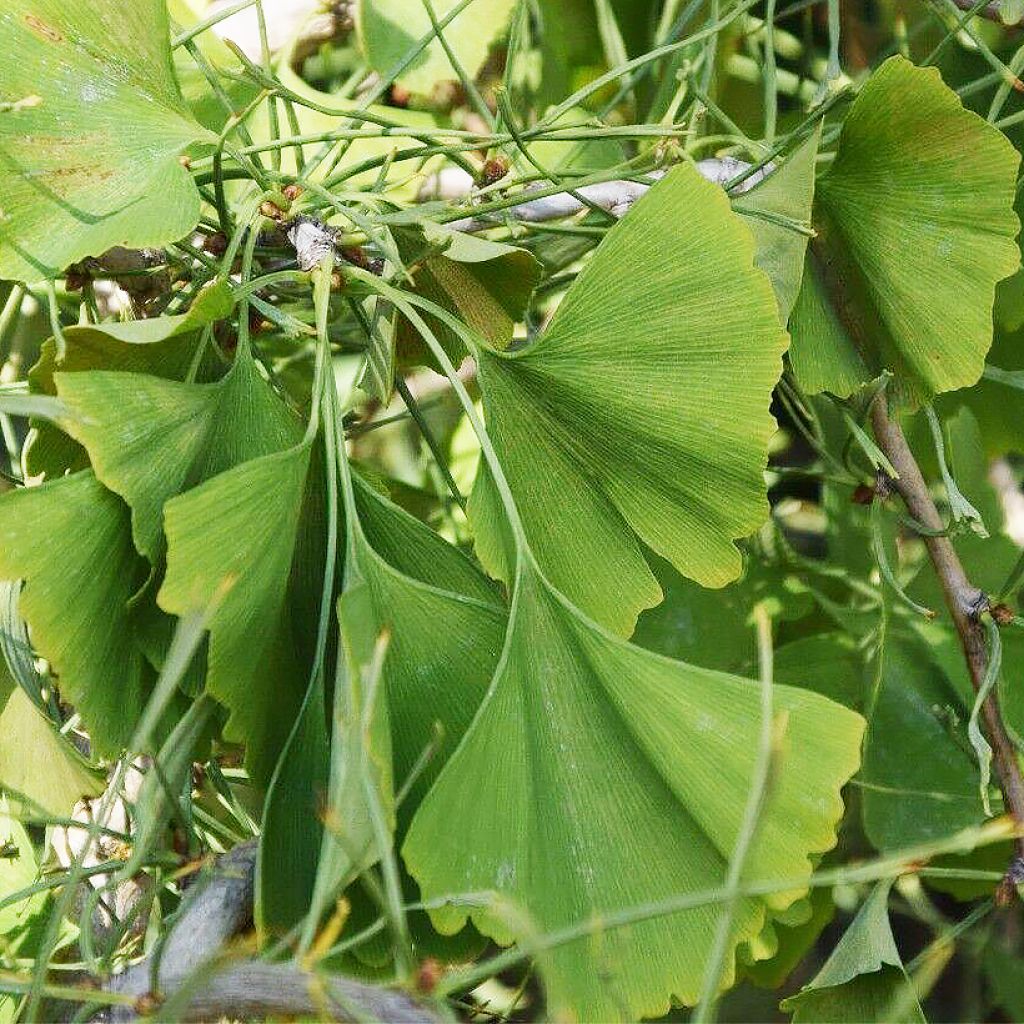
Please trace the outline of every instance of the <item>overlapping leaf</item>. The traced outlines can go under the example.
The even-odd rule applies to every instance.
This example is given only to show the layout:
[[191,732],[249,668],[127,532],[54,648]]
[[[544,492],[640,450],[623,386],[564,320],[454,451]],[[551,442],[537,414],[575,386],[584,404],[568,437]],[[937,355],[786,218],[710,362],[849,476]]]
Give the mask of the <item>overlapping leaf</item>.
[[[640,610],[658,603],[662,593],[644,557],[645,544],[702,585],[721,586],[738,575],[742,560],[732,540],[754,531],[768,513],[762,478],[768,442],[775,425],[767,409],[786,343],[767,277],[753,266],[753,241],[722,192],[689,167],[679,167],[651,189],[607,235],[537,342],[517,351],[479,353],[479,369],[489,430],[518,503],[533,551],[551,582],[590,616],[621,633],[630,633]],[[479,475],[470,506],[480,558],[491,572],[509,581],[511,573],[487,473]]]
[[996,284],[1019,267],[1019,250],[1013,241],[1020,227],[1013,209],[1019,155],[1000,132],[963,108],[956,94],[944,85],[936,68],[917,68],[901,57],[890,58],[874,73],[860,93],[844,123],[835,163],[818,183],[813,220],[819,236],[811,243],[805,282],[794,312],[792,363],[806,389],[847,395],[886,368],[895,373],[897,389],[916,402],[975,383],[992,340],[992,311]]
[[[366,786],[372,784],[382,805],[395,815],[393,786],[408,787],[396,824],[401,835],[417,805],[467,729],[485,693],[500,655],[506,616],[491,584],[460,552],[356,478],[357,523],[351,524],[354,562],[346,568],[346,589],[338,607],[344,663],[336,685],[327,821],[316,876],[314,906],[322,910],[358,870],[375,861],[380,853],[371,821]],[[383,659],[375,665],[376,643],[384,636]],[[411,772],[424,754],[430,757],[414,780]]]
[[825,964],[813,980],[794,996],[784,1001],[781,1008],[793,1011],[793,1024],[819,1024],[823,1021],[854,1024],[881,1022],[888,1024],[907,1024],[926,1021],[897,949],[889,920],[887,903],[892,882],[886,881],[877,884]]
[[[404,260],[413,267],[417,292],[452,313],[495,348],[504,349],[512,342],[514,325],[522,319],[541,274],[541,265],[528,250],[440,227],[428,221],[418,230],[407,229],[396,232],[396,239]],[[400,322],[398,340],[403,361],[433,363],[420,337],[403,318]],[[447,326],[428,316],[428,321],[451,358],[459,362],[465,350],[461,339]]]
[[146,568],[132,544],[128,509],[119,497],[104,488],[89,469],[35,487],[21,488],[0,497],[0,578],[25,580],[19,607],[30,628],[33,645],[50,664],[64,698],[76,706],[99,755],[115,755],[130,739],[147,697],[152,673],[134,639],[129,617],[129,602],[146,579]]
[[122,496],[131,508],[134,540],[139,551],[155,562],[162,546],[164,504],[173,496],[240,463],[296,445],[303,434],[297,418],[276,395],[246,348],[239,351],[229,373],[213,384],[186,384],[148,374],[100,371],[56,374],[57,392],[73,415],[65,425],[69,434],[86,447],[97,476],[106,486]]
[[54,0],[13,0],[0,10],[0,49],[8,57],[0,69],[0,166],[5,177],[3,215],[0,219],[0,276],[33,282],[56,276],[67,265],[120,244],[135,247],[168,243],[186,234],[199,219],[200,197],[178,156],[193,140],[213,138],[195,121],[181,99],[171,65],[166,4],[161,0],[144,0],[118,5],[89,0],[69,4]]
[[[402,854],[427,896],[495,890],[526,911],[541,934],[597,918],[594,934],[551,949],[543,959],[551,1016],[571,1013],[586,1021],[663,1015],[672,997],[693,1003],[699,995],[718,910],[711,904],[621,928],[601,930],[599,918],[620,910],[723,884],[753,773],[761,711],[758,684],[664,659],[632,647],[584,618],[547,584],[527,560],[516,586],[511,623],[502,660],[478,717],[415,816]],[[807,878],[813,856],[831,847],[842,808],[838,790],[857,768],[862,719],[811,692],[776,686],[773,695],[775,709],[789,717],[769,800],[744,876],[750,880]],[[739,901],[732,941],[739,944],[760,934],[769,911],[783,911],[801,895],[798,889]],[[471,916],[480,929],[505,944],[523,935],[523,924],[497,902]],[[451,824],[452,808],[486,807],[475,826],[471,845]],[[432,915],[443,932],[458,928],[468,916],[464,908],[448,907]]]
[[[63,358],[58,358],[56,343],[52,338],[44,342],[38,363],[29,371],[29,382],[34,392],[55,395],[54,374],[99,370],[113,370],[151,375],[168,379],[184,379],[196,355],[197,336],[205,326],[229,316],[234,306],[230,285],[219,280],[201,289],[186,313],[145,319],[70,326],[63,331],[67,346]],[[215,373],[213,361],[200,360],[198,380],[206,380]]]
[[755,263],[769,275],[775,292],[782,324],[787,323],[800,290],[808,239],[808,235],[797,229],[802,226],[809,229],[815,186],[815,165],[820,133],[816,132],[794,152],[781,167],[733,200],[733,208],[743,216],[755,239]]
[[964,731],[969,709],[920,640],[894,635],[889,630],[877,670],[877,694],[869,721],[862,776],[865,783],[863,806],[865,832],[878,849],[887,850],[950,835],[967,826],[980,824],[985,817],[978,791],[978,772]]
[[164,507],[168,569],[157,599],[162,610],[180,616],[220,601],[210,621],[207,691],[230,711],[224,734],[247,745],[247,764],[257,781],[265,787],[296,718],[305,693],[323,575],[322,476],[310,471],[313,442],[308,439],[292,447],[244,462],[169,500]]
[[[131,321],[72,326],[65,329],[66,350],[59,360],[55,339],[44,341],[38,361],[28,374],[31,391],[45,395],[56,395],[55,373],[67,374],[94,370],[119,371],[175,380],[184,379],[198,358],[196,380],[211,381],[223,372],[220,359],[210,346],[197,356],[197,348],[204,327],[227,316],[233,307],[230,286],[220,281],[202,289],[186,313]],[[36,434],[27,448],[26,462],[29,473],[57,476],[68,470],[85,468],[88,464],[87,452],[66,433],[47,423],[36,423]]]
[[705,667],[738,674],[752,674],[756,663],[756,637],[751,617],[754,607],[761,602],[769,602],[773,618],[779,621],[800,619],[812,610],[813,604],[805,586],[782,567],[763,564],[755,557],[750,557],[741,578],[721,590],[709,590],[685,578],[661,560],[654,558],[652,566],[666,597],[661,603],[641,614],[631,641],[652,652]]
[[[9,897],[34,883],[39,877],[39,867],[31,839],[22,824],[13,813],[6,798],[0,798],[0,833],[7,844],[13,847],[15,855],[0,859],[0,900]],[[0,910],[0,935],[6,954],[27,953],[21,947],[34,922],[37,926],[49,901],[49,893],[41,892]],[[0,1014],[6,1009],[0,999]],[[16,1020],[16,1014],[12,1012],[8,1020]]]
[[91,768],[69,741],[61,736],[56,727],[10,677],[5,664],[0,658],[0,734],[5,738],[0,747],[0,790],[5,790],[14,803],[20,803],[22,798],[28,801],[30,811],[36,809],[58,817],[67,817],[77,800],[84,796],[94,796],[103,789],[100,774]]

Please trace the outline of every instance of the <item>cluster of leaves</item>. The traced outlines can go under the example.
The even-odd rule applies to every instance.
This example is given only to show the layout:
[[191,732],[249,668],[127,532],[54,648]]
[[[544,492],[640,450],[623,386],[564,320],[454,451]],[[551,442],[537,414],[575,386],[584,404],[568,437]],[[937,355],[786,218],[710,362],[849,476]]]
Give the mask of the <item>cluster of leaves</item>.
[[[966,98],[995,90],[987,120],[966,107],[938,70],[895,54],[850,79],[840,71],[838,3],[828,3],[828,61],[816,61],[814,18],[805,44],[776,24],[775,4],[599,0],[366,0],[312,48],[297,34],[274,58],[258,0],[259,56],[225,44],[183,0],[9,0],[0,12],[0,102],[1,418],[9,484],[0,499],[0,989],[0,1015],[45,1015],[57,967],[100,976],[158,948],[193,860],[258,837],[255,922],[261,956],[413,987],[434,960],[451,969],[430,985],[437,1009],[597,1020],[662,1016],[681,1003],[710,1020],[725,989],[761,986],[797,1020],[912,1020],[964,948],[989,980],[977,1003],[1020,1012],[1020,978],[992,899],[1010,854],[971,684],[918,536],[877,482],[895,473],[864,425],[870,402],[888,398],[934,478],[971,580],[1008,599],[1021,581],[985,461],[1022,445],[1016,114],[997,122],[1010,95],[1002,29],[940,10],[915,22],[914,46],[931,45]],[[1024,699],[1010,687],[1019,641],[993,626],[989,668],[1012,737],[1024,737]],[[889,920],[894,909],[915,922],[905,967]],[[572,217],[548,224],[535,210],[565,195],[580,201]],[[827,931],[835,914],[857,911],[842,937]],[[453,171],[466,195],[444,199]],[[111,311],[112,279],[128,305]]]

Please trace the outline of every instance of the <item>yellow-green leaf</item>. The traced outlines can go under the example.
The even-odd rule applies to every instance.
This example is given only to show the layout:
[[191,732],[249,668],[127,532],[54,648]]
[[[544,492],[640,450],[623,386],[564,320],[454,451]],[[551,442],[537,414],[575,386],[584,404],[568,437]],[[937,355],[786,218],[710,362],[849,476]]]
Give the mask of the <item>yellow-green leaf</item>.
[[[685,165],[654,186],[606,236],[538,340],[520,350],[480,352],[479,370],[488,428],[516,499],[533,552],[550,581],[586,613],[619,633],[629,635],[641,610],[659,603],[662,594],[644,556],[645,545],[672,562],[683,574],[706,586],[722,586],[740,574],[741,557],[733,541],[756,530],[768,513],[763,474],[774,423],[768,407],[787,341],[768,278],[753,265],[754,241],[722,191]],[[486,472],[480,475],[469,506],[480,557],[489,571],[509,581],[509,564]]]
[[194,120],[180,95],[171,64],[167,11],[164,0],[139,0],[115,5],[95,0],[12,0],[0,9],[0,52],[6,54],[0,70],[0,158],[4,184],[0,230],[0,277],[34,282],[57,276],[65,266],[118,245],[133,247],[164,244],[184,236],[198,221],[200,196],[178,156],[193,140],[216,140]]
[[[472,726],[414,818],[402,855],[427,897],[493,890],[520,909],[514,913],[498,899],[478,911],[450,905],[431,915],[441,931],[455,931],[470,915],[479,929],[502,943],[593,921],[594,933],[548,950],[541,959],[550,1016],[601,1021],[663,1015],[674,998],[692,1004],[699,995],[720,908],[712,902],[619,928],[601,929],[600,920],[611,913],[723,885],[755,769],[761,716],[759,684],[672,661],[635,648],[587,620],[548,585],[527,560],[517,584],[506,645],[490,691]],[[792,879],[790,889],[738,902],[732,946],[757,938],[771,913],[784,911],[802,896],[815,856],[832,847],[843,808],[838,791],[857,769],[863,722],[859,715],[808,691],[775,685],[772,696],[776,712],[786,716],[786,733],[775,766],[770,793],[744,872],[745,882]],[[471,842],[451,823],[454,808],[485,808],[475,819]]]

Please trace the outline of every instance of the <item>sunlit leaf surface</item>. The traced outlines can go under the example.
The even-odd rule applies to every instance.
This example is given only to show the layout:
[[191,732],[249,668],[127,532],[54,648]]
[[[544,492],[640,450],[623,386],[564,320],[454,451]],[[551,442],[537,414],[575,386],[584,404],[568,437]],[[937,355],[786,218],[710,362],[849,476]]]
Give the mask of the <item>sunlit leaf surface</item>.
[[13,0],[0,10],[0,51],[6,55],[0,75],[0,163],[5,177],[0,225],[0,276],[33,282],[56,276],[65,266],[118,245],[138,247],[166,243],[184,236],[199,220],[200,196],[178,156],[193,140],[214,138],[194,120],[182,100],[172,71],[166,6],[162,0],[139,0],[115,5],[89,0],[67,4],[56,0]]

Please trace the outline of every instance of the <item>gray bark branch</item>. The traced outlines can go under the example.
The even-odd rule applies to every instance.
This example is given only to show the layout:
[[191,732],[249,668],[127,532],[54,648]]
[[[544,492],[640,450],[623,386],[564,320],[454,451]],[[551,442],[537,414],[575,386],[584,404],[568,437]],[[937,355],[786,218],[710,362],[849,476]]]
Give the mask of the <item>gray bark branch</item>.
[[[212,871],[195,883],[160,952],[111,979],[106,990],[135,997],[143,1003],[153,997],[163,1001],[177,997],[181,1004],[175,1007],[176,1020],[199,1021],[221,1018],[246,1019],[279,1016],[331,1017],[339,1021],[378,1020],[406,1024],[433,1024],[443,1019],[428,1005],[408,993],[333,974],[311,972],[295,963],[273,963],[253,958],[236,958],[223,947],[252,923],[256,845],[255,841],[237,846],[219,859]],[[113,1024],[134,1020],[140,1014],[130,1007],[112,1006],[92,1019]]]
[[[597,207],[620,219],[649,189],[665,172],[657,171],[647,176],[647,183],[623,179],[582,186],[572,192],[562,192],[534,199],[527,198],[496,216],[467,217],[448,223],[447,227],[453,230],[473,233],[500,225],[503,215],[522,222],[539,223],[575,215],[591,207]],[[732,157],[702,159],[696,165],[698,172],[708,180],[723,187],[731,180],[748,169],[752,165]],[[461,188],[451,180],[446,181],[438,177],[431,184],[436,194],[450,200],[470,194],[473,186],[473,180],[466,174],[461,180]],[[734,194],[740,194],[754,187],[774,170],[774,165],[769,162],[730,191]],[[421,198],[431,198],[431,188],[421,193]],[[529,189],[522,194],[529,196]]]

